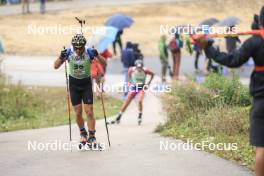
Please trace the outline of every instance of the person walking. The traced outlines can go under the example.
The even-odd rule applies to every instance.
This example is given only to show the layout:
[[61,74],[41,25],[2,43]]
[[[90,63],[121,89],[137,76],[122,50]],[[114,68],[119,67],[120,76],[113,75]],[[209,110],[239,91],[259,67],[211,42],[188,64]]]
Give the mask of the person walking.
[[180,34],[176,33],[174,38],[170,41],[169,46],[169,48],[171,52],[173,63],[173,80],[178,80],[179,78],[180,67],[181,53],[181,49],[183,46],[183,42],[181,38]]
[[166,81],[166,75],[168,64],[168,52],[166,42],[166,36],[164,35],[162,35],[160,39],[158,44],[159,50],[159,55],[161,63],[161,79],[162,83],[165,83]]

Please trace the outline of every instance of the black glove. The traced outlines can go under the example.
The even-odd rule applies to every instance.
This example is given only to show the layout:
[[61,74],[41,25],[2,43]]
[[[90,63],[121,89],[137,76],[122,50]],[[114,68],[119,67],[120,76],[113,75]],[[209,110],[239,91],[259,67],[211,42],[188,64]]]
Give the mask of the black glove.
[[67,55],[67,49],[63,49],[61,52],[59,59],[60,57],[60,60],[64,61]]
[[97,50],[96,49],[92,49],[92,51],[94,55],[94,57],[97,57],[99,54]]

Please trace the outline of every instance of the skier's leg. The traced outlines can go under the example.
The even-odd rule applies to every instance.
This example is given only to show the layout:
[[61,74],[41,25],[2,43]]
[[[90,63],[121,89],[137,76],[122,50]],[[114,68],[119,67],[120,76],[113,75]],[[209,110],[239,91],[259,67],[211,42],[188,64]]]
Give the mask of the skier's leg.
[[93,105],[91,104],[84,104],[84,109],[88,119],[87,122],[88,129],[89,135],[88,142],[90,143],[94,143],[96,142],[95,133],[96,132],[95,127],[96,121],[94,117],[93,109]]
[[126,100],[121,109],[122,114],[124,111],[125,113],[125,109],[126,110],[128,106],[134,98],[136,96],[136,92],[130,92]]
[[95,126],[96,122],[94,118],[93,107],[93,96],[92,83],[90,80],[87,85],[83,87],[81,92],[82,100],[84,104],[84,110],[86,114],[88,121],[87,119],[87,124],[88,128],[89,136],[88,142],[92,143],[92,142],[96,141],[95,136]]
[[86,142],[87,140],[87,133],[84,125],[84,121],[82,115],[82,105],[80,104],[73,106],[74,112],[75,110],[76,118],[76,122],[79,128],[80,132],[81,139],[79,140],[82,142]]
[[140,91],[138,94],[138,109],[139,113],[138,118],[138,124],[141,125],[142,119],[143,104],[144,95],[144,91]]
[[84,110],[87,116],[88,122],[87,120],[87,124],[89,131],[94,131],[95,129],[95,124],[96,122],[94,118],[93,107],[93,105],[91,104],[84,104]]
[[115,121],[111,122],[114,123],[115,123],[115,122],[119,124],[123,113],[124,113],[127,108],[136,95],[136,92],[130,92],[128,95],[127,99],[126,100],[122,106],[120,111]]
[[74,85],[70,83],[69,86],[71,102],[76,116],[76,122],[79,128],[80,132],[81,140],[79,141],[83,142],[87,141],[87,133],[85,129],[84,120],[82,116],[82,101],[81,94],[78,90],[78,88]]
[[84,121],[82,115],[82,105],[80,104],[73,106],[76,116],[76,121],[79,128],[85,127],[84,126]]

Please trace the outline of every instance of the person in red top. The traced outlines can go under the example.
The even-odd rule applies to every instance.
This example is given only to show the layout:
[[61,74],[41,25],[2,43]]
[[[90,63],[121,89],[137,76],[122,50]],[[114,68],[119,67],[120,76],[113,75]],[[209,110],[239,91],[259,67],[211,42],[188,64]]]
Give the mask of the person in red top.
[[[136,95],[138,95],[138,109],[139,113],[138,118],[138,125],[141,125],[142,121],[142,117],[143,103],[144,94],[153,79],[154,75],[154,74],[152,71],[144,67],[143,66],[143,61],[141,60],[136,60],[135,65],[134,67],[130,67],[128,71],[128,77],[129,93],[127,98],[122,107],[120,112],[115,120],[111,122],[111,124],[115,124],[115,123],[119,124],[123,113],[124,113],[126,109],[129,105],[131,101],[135,98]],[[148,83],[146,85],[145,81],[146,82],[147,75],[150,75],[150,79]]]
[[[107,62],[106,63],[105,65],[103,65],[97,61],[95,60],[93,60],[91,64],[91,77],[94,81],[96,85],[94,88],[94,91],[97,97],[101,96],[99,95],[100,89],[104,88],[103,87],[103,84],[105,80],[104,76],[105,76],[107,65]],[[99,54],[101,55],[106,61],[108,60],[107,59],[112,57],[112,56],[111,52],[107,49],[103,52]]]

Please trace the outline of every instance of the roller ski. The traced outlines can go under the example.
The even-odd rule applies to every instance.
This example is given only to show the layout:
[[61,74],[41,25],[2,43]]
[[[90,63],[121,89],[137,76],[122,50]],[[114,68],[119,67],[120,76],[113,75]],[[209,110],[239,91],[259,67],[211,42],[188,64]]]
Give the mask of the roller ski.
[[80,142],[79,147],[80,150],[85,150],[98,151],[102,151],[102,147],[100,143],[97,143],[95,137],[91,137],[93,138],[89,138],[85,143],[84,141]]
[[116,124],[120,124],[121,119],[122,115],[121,113],[120,113],[115,120],[113,120],[109,122],[106,123],[109,125]]
[[81,137],[79,145],[79,149],[82,150],[87,150],[98,151],[102,151],[102,146],[100,144],[99,142],[98,144],[94,135],[89,136],[88,140],[87,137],[87,132],[85,131],[81,131]]
[[86,145],[87,141],[87,135],[88,135],[85,129],[82,129],[80,132],[80,136],[81,136],[79,145],[79,149],[80,149],[84,146]]

